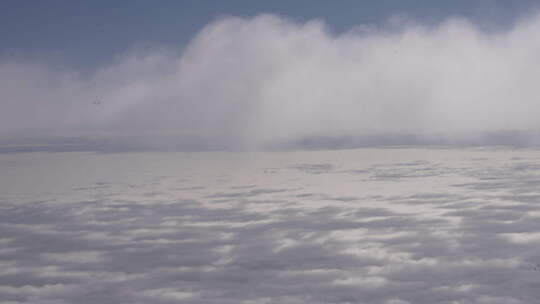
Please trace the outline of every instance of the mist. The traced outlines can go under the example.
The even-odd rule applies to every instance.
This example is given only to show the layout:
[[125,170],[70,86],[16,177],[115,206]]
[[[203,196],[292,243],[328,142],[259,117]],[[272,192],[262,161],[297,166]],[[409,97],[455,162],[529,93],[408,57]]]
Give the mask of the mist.
[[452,18],[436,25],[429,26],[402,19],[391,20],[383,27],[358,26],[340,34],[333,33],[320,19],[301,24],[279,16],[260,15],[252,18],[224,17],[206,25],[183,50],[162,49],[158,46],[139,51],[133,50],[119,55],[114,64],[101,67],[89,74],[28,60],[4,58],[0,63],[0,139],[62,137],[83,137],[202,138],[238,147],[257,147],[312,136],[350,136],[380,134],[458,134],[507,130],[540,130],[539,110],[540,46],[540,16],[528,17],[504,32],[484,32],[468,20]]

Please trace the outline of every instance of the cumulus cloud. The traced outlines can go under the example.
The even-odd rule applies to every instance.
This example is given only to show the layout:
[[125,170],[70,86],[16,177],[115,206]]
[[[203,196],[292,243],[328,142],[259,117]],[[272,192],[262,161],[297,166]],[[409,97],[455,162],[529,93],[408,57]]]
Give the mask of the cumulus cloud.
[[[466,20],[451,19],[434,26],[425,26],[407,21],[395,22],[384,28],[357,27],[340,34],[332,34],[322,21],[316,20],[301,24],[276,16],[263,15],[248,19],[229,17],[217,20],[206,26],[179,55],[172,51],[155,50],[124,55],[114,64],[100,68],[89,76],[73,71],[56,70],[45,65],[4,60],[0,65],[0,137],[57,135],[63,136],[156,135],[194,136],[220,140],[234,144],[255,145],[284,141],[304,136],[403,133],[415,134],[507,130],[537,130],[540,126],[536,114],[540,110],[536,80],[539,76],[540,16],[530,18],[503,32],[487,33]],[[93,103],[96,98],[103,101],[98,105]]]

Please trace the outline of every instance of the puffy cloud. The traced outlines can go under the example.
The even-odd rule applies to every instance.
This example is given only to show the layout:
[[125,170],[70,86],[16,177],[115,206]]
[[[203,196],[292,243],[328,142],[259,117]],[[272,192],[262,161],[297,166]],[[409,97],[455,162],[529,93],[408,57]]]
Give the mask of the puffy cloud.
[[[192,136],[216,139],[235,145],[256,145],[284,141],[304,136],[397,133],[423,134],[436,132],[447,133],[512,129],[523,130],[538,129],[539,125],[536,115],[540,109],[536,80],[539,76],[540,17],[531,18],[504,32],[486,33],[465,20],[452,19],[435,26],[424,26],[409,22],[395,22],[386,28],[358,27],[339,35],[331,33],[322,21],[315,20],[302,24],[271,15],[262,15],[251,19],[226,17],[207,25],[179,55],[171,51],[155,50],[126,54],[114,64],[100,68],[90,75],[53,69],[44,65],[4,61],[0,66],[0,135],[4,137],[56,135],[67,136],[159,135]],[[93,103],[96,98],[103,101],[98,105]]]

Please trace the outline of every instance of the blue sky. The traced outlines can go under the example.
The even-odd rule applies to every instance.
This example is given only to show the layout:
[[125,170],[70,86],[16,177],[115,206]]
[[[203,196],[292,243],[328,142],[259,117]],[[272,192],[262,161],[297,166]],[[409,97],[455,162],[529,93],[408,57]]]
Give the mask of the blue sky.
[[354,1],[350,0],[326,1],[319,0],[275,1],[248,1],[244,0],[214,1],[199,0],[191,1],[145,1],[141,0],[125,1],[72,1],[66,0],[34,1],[2,0],[0,4],[0,57],[19,60],[30,60],[84,69],[102,66],[115,60],[118,55],[131,49],[157,46],[170,48],[180,51],[200,29],[220,16],[234,16],[249,17],[263,13],[280,15],[300,22],[316,18],[324,20],[334,32],[343,32],[355,25],[380,25],[393,16],[405,16],[424,24],[436,24],[450,17],[465,17],[484,30],[497,31],[506,29],[521,17],[536,11],[537,1],[458,0],[454,1],[403,0]]

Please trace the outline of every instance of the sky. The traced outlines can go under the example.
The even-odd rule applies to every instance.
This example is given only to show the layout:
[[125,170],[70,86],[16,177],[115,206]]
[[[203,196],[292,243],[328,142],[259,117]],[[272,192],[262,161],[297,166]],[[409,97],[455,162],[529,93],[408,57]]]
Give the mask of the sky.
[[480,132],[506,130],[536,130],[540,127],[534,114],[539,110],[535,80],[538,76],[536,55],[540,48],[540,19],[535,1],[270,1],[85,1],[2,1],[0,9],[0,139],[67,137],[81,138],[90,136],[195,137],[237,146],[253,147],[309,136],[330,136],[397,133],[411,134]]
[[[135,1],[0,1],[0,303],[84,303],[227,304],[280,303],[292,304],[365,303],[369,304],[448,303],[530,304],[540,299],[540,158],[537,150],[497,146],[503,143],[539,142],[540,12],[534,1]],[[152,153],[88,153],[93,152],[142,152]],[[56,151],[83,151],[72,153],[47,153]]]
[[70,1],[66,0],[28,1],[5,0],[0,3],[0,34],[3,38],[0,47],[2,57],[22,58],[50,62],[71,67],[90,69],[112,62],[122,53],[136,47],[156,44],[182,50],[200,29],[217,18],[224,16],[252,17],[262,13],[279,15],[301,22],[316,19],[324,20],[331,29],[337,33],[346,31],[357,25],[379,25],[396,16],[406,16],[425,24],[434,24],[451,17],[466,17],[487,30],[504,30],[539,6],[535,1],[498,1],[488,0],[468,1],[464,0],[448,1],[404,0],[359,1],[343,0],[335,1],[307,0],[289,1],[247,1],[243,0],[221,1],[175,1],[167,0],[155,2],[139,0],[129,1]]

